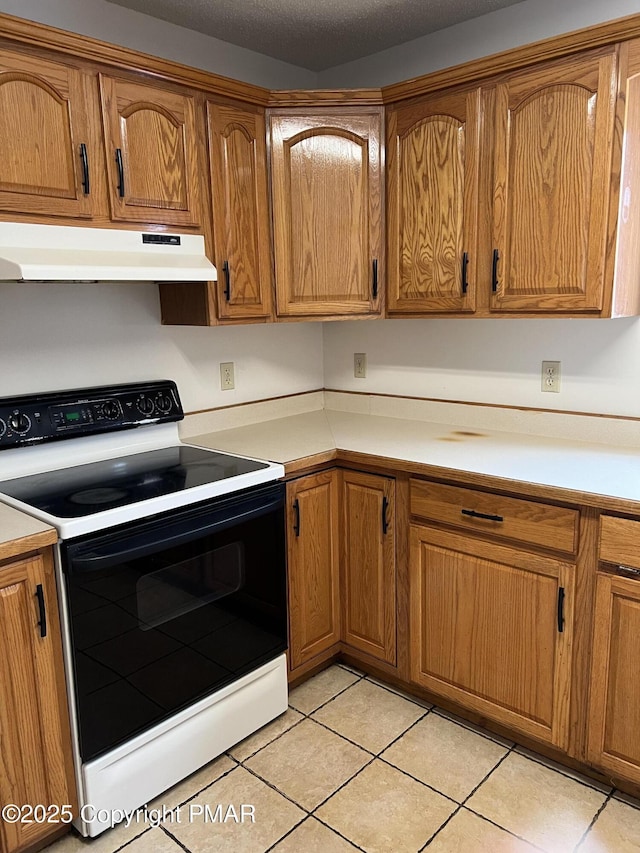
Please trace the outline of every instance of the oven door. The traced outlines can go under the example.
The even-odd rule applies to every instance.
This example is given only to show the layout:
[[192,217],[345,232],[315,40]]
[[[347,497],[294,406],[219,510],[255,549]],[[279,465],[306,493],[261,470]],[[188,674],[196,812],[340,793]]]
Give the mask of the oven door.
[[286,581],[284,526],[284,485],[276,484],[136,522],[109,532],[89,535],[62,545],[62,559],[68,603],[80,752],[83,762],[96,757],[280,655],[287,648]]

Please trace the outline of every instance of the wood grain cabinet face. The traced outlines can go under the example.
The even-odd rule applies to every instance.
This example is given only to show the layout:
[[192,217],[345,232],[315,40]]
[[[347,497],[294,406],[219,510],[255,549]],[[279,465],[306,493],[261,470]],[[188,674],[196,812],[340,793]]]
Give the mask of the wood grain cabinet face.
[[391,108],[388,114],[387,135],[388,286],[387,307],[389,313],[473,312],[476,302],[479,141],[481,114],[480,88],[473,90],[433,96],[416,103]]
[[605,264],[609,203],[612,183],[612,152],[617,86],[617,66],[615,52],[551,65],[512,75],[496,88],[494,156],[493,161],[493,243],[498,255],[490,309],[501,311],[567,312],[598,311],[603,307]]
[[573,611],[574,567],[568,563],[419,526],[411,526],[410,603],[411,677],[414,682],[465,707],[544,742],[566,749],[568,737]]
[[270,122],[272,195],[277,313],[283,316],[318,316],[372,314],[380,311],[383,282],[382,192],[381,179],[381,109],[338,112],[315,111],[314,115],[273,111]]
[[[75,803],[75,788],[72,772],[68,714],[65,695],[55,587],[50,551],[0,565],[0,684],[0,803],[59,805]],[[2,821],[0,825],[0,847],[7,853],[39,841],[58,828],[60,824],[19,822],[12,824]],[[41,637],[40,614],[36,592],[39,587],[42,592],[47,624],[46,637]]]
[[100,82],[111,214],[113,220],[143,222],[182,226],[198,226],[201,222],[200,199],[200,177],[194,100],[192,96],[129,81],[100,75]]
[[301,478],[287,484],[287,519],[289,606],[289,663],[292,670],[329,648],[340,640],[339,558],[338,521],[339,494],[338,489],[338,472],[333,470]]
[[342,471],[342,528],[340,532],[342,545],[342,581],[343,641],[353,647],[394,666],[396,662],[396,577],[395,554],[395,482],[390,478],[358,472]]
[[218,317],[223,318],[258,318],[270,316],[272,311],[272,281],[268,197],[266,170],[266,144],[264,110],[255,106],[207,103],[216,264],[218,268]]
[[0,209],[43,216],[91,217],[93,208],[91,191],[95,175],[94,150],[91,143],[85,94],[85,79],[80,71],[60,63],[3,50],[0,54]]
[[640,704],[637,700],[638,684],[637,665],[640,653],[640,581],[598,572],[596,590],[595,623],[589,715],[588,756],[592,763],[616,776],[640,785]]

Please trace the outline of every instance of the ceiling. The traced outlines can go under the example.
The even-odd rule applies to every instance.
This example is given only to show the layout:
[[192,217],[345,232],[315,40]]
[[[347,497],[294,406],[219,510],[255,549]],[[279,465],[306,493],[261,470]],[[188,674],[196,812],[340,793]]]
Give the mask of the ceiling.
[[113,3],[187,28],[313,71],[320,71],[388,48],[469,19],[518,3],[523,0],[108,0]]

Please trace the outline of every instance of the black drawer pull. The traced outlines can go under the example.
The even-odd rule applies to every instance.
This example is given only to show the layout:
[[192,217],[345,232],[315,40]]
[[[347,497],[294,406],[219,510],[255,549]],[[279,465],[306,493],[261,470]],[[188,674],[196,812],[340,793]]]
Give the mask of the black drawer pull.
[[565,620],[564,619],[564,610],[565,590],[562,586],[558,589],[557,612],[557,629],[559,633],[563,633],[564,629]]
[[495,293],[498,291],[499,282],[497,272],[498,263],[500,259],[500,254],[498,249],[493,249],[492,274],[492,292]]
[[388,531],[389,523],[387,515],[389,504],[388,498],[384,495],[382,502],[382,529],[383,535],[386,535]]
[[226,259],[223,263],[223,271],[225,278],[225,286],[223,292],[227,302],[231,301],[230,300],[230,292],[231,288],[230,275],[230,271],[229,264]]
[[463,252],[462,257],[461,282],[461,289],[463,295],[467,293],[468,287],[467,272],[469,260],[468,252]]
[[82,175],[83,173],[82,182],[83,190],[85,195],[90,195],[90,187],[89,170],[87,150],[85,143],[81,143],[79,152],[82,166]]
[[378,260],[373,258],[372,265],[372,285],[373,299],[376,299],[378,295]]
[[117,148],[115,152],[115,161],[117,166],[118,172],[118,185],[117,189],[120,197],[124,199],[125,193],[124,172],[123,165],[122,152],[120,148]]
[[37,598],[40,620],[36,623],[40,628],[40,635],[42,639],[47,636],[47,632],[46,610],[42,583],[36,586],[35,598]]
[[300,500],[296,499],[293,505],[293,509],[295,514],[295,521],[293,527],[294,532],[297,538],[300,534],[300,510],[299,501]]
[[501,516],[493,514],[489,514],[476,511],[475,510],[461,509],[461,514],[473,518],[478,518],[498,522],[503,522],[504,518]]

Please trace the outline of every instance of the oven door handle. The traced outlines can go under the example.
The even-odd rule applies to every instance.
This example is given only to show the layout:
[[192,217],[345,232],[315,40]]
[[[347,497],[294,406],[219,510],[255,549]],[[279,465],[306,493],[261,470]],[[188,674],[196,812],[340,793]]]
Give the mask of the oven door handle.
[[208,512],[201,511],[173,520],[167,520],[140,532],[132,531],[123,542],[122,534],[102,544],[98,542],[87,542],[69,546],[67,552],[70,570],[74,573],[81,573],[103,570],[130,560],[141,558],[216,533],[275,511],[284,506],[284,497],[280,494],[268,501],[262,496],[252,499],[248,498],[232,507],[211,508]]

